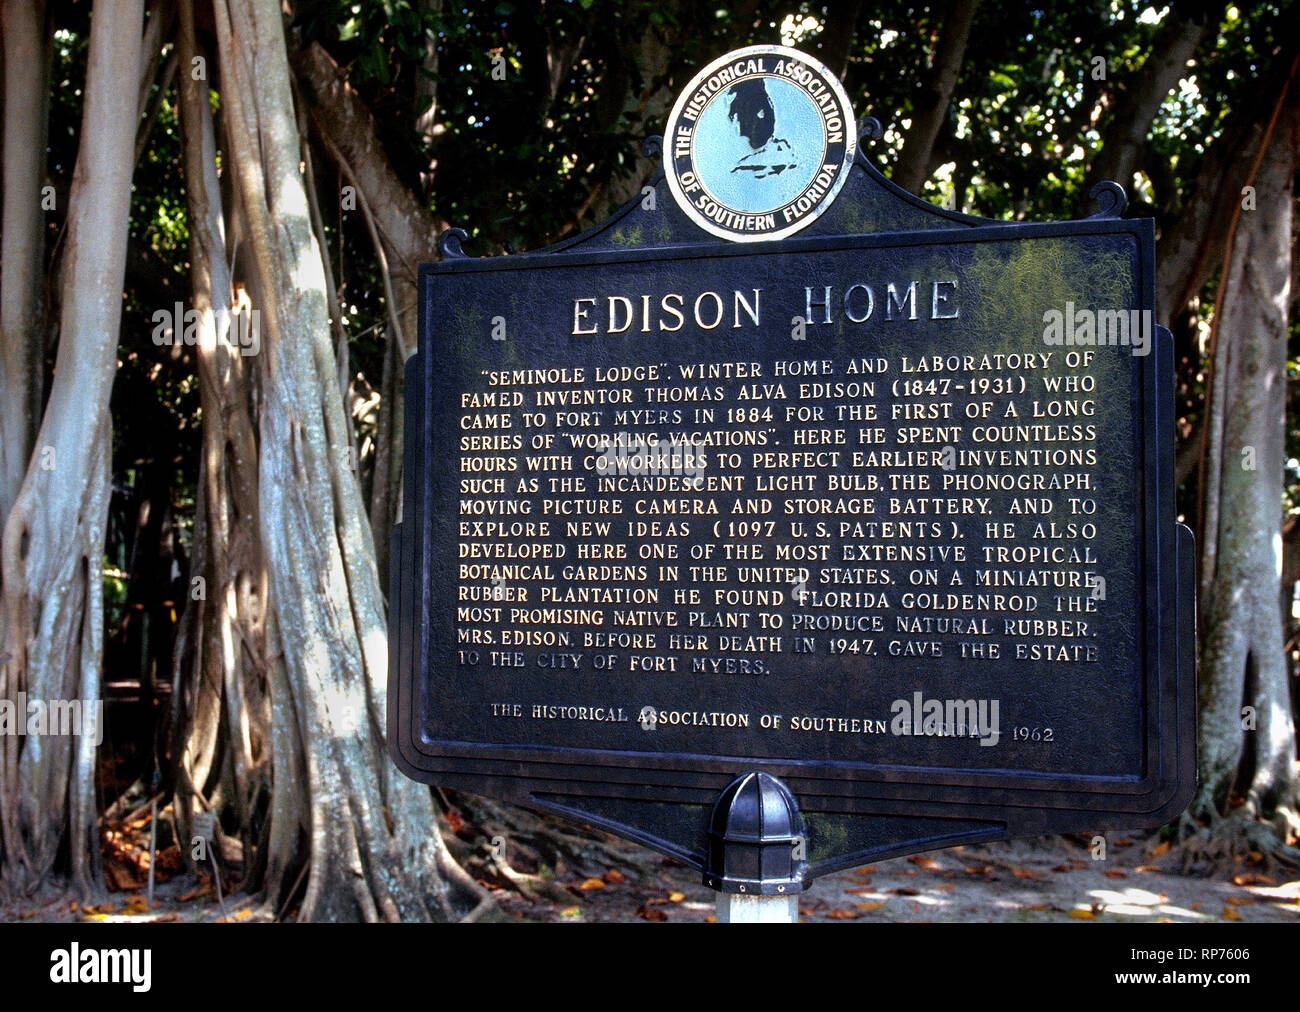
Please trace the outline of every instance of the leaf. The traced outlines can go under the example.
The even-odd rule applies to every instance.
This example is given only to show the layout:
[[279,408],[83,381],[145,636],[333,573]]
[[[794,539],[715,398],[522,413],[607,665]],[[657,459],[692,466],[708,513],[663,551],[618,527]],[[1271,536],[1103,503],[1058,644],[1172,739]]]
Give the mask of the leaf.
[[1019,879],[1034,879],[1038,877],[1037,873],[1031,870],[1015,868],[1016,869],[1012,869],[1014,876]]
[[1055,872],[1063,873],[1067,873],[1074,869],[1068,864],[1061,864],[1053,867],[1051,870]]
[[956,884],[945,884],[943,885],[939,885],[935,887],[936,891],[948,891],[956,889]]
[[834,909],[827,912],[825,916],[834,919],[856,919],[864,915],[858,911],[843,909]]
[[1127,878],[1127,873],[1118,869],[1107,869],[1104,873],[1106,877],[1113,879],[1122,879]]
[[991,865],[985,865],[981,866],[968,866],[963,869],[967,874],[974,875],[980,875],[985,874],[993,870]]
[[940,870],[939,864],[930,857],[922,855],[918,855],[908,858],[910,862],[925,870],[934,871]]
[[1241,917],[1235,908],[1225,905],[1222,910],[1221,916],[1224,921],[1240,921]]
[[458,834],[463,826],[464,822],[456,809],[449,809],[446,813],[446,818],[453,834]]
[[1090,910],[1078,908],[1074,908],[1069,911],[1069,916],[1076,919],[1087,920],[1091,920],[1095,919],[1095,914]]
[[1252,897],[1229,897],[1225,899],[1226,903],[1234,907],[1254,905],[1257,901]]
[[875,888],[863,887],[849,888],[844,890],[846,893],[856,895],[864,895],[876,892]]
[[668,898],[671,903],[681,903],[685,898],[685,894],[679,891],[670,891]]
[[587,879],[577,887],[583,891],[597,890],[605,888],[606,882],[602,879],[593,877]]
[[560,911],[560,916],[563,918],[567,918],[572,919],[581,917],[581,909],[577,906],[571,906],[565,908]]
[[616,869],[609,869],[604,876],[604,881],[608,884],[623,884],[626,880],[625,875]]
[[1260,885],[1275,885],[1276,881],[1268,876],[1258,873],[1240,873],[1232,877],[1233,883],[1241,887],[1246,887]]
[[1133,870],[1138,873],[1157,873],[1161,871],[1160,866],[1152,864],[1140,865]]
[[658,906],[643,905],[636,911],[646,921],[659,922],[667,921],[668,917],[667,913]]
[[867,903],[855,904],[855,907],[864,910],[876,910],[886,906],[885,902],[873,902]]
[[1150,857],[1158,857],[1169,851],[1171,846],[1170,842],[1165,840],[1150,851]]

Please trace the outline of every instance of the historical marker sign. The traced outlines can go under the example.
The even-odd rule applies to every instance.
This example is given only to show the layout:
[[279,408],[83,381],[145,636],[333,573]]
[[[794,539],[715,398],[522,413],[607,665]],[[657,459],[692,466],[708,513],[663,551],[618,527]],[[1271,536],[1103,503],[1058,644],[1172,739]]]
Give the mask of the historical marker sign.
[[1153,223],[1120,219],[1118,187],[1099,188],[1103,211],[1083,221],[1007,225],[943,211],[897,189],[856,152],[843,89],[817,64],[794,51],[760,46],[717,61],[686,88],[673,113],[654,210],[638,201],[587,235],[531,255],[471,260],[448,242],[443,262],[422,266],[420,350],[407,366],[405,515],[392,550],[390,748],[408,775],[580,817],[706,866],[710,807],[734,778],[756,770],[780,778],[796,798],[808,830],[803,878],[893,853],[1018,834],[1159,824],[1187,804],[1195,777],[1190,536],[1173,515],[1171,339],[1153,326]]

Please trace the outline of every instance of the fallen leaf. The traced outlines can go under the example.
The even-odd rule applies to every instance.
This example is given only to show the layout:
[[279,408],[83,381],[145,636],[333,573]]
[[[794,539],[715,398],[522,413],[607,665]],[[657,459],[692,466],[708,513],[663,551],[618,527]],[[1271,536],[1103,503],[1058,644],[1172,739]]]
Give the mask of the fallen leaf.
[[253,910],[245,909],[237,912],[233,915],[233,920],[238,921],[244,920],[252,916]]
[[572,906],[564,908],[560,912],[560,916],[564,918],[577,918],[581,917],[581,909],[577,906]]
[[667,913],[658,906],[648,906],[644,905],[636,912],[644,919],[654,922],[659,922],[666,921],[668,917]]
[[705,919],[706,923],[716,923],[716,915],[712,914],[707,915]]
[[671,903],[681,903],[685,898],[685,894],[679,891],[670,891],[668,898]]
[[1224,921],[1240,921],[1240,914],[1233,907],[1224,905],[1221,916]]
[[1202,906],[1201,902],[1197,901],[1189,904],[1189,909],[1194,910],[1199,910]]
[[1095,915],[1092,911],[1079,908],[1074,908],[1069,911],[1069,916],[1073,918],[1085,920],[1091,920],[1095,919]]
[[1252,897],[1229,897],[1225,899],[1226,903],[1234,907],[1241,906],[1247,906],[1255,904],[1256,900]]
[[1118,869],[1107,869],[1104,873],[1106,877],[1113,879],[1123,879],[1127,877],[1127,873]]
[[159,923],[179,921],[180,919],[180,915],[175,913],[170,913],[152,919],[147,923]]
[[1055,872],[1067,873],[1074,869],[1068,864],[1061,864],[1053,867],[1051,870]]
[[1138,873],[1157,873],[1161,871],[1160,865],[1139,865],[1134,870]]
[[1158,857],[1169,851],[1171,845],[1170,842],[1165,840],[1150,851],[1150,856],[1154,857]]
[[453,834],[458,834],[463,826],[464,821],[455,809],[448,809],[445,816]]
[[992,871],[992,866],[988,865],[982,866],[968,866],[963,869],[967,874],[976,875],[984,874]]
[[850,888],[845,889],[846,893],[857,895],[863,895],[873,893],[877,890],[865,886],[864,887]]
[[868,903],[855,904],[856,908],[864,910],[874,910],[879,909],[885,906],[885,902],[872,902]]
[[1133,841],[1128,838],[1118,838],[1113,843],[1114,847],[1122,848],[1127,847],[1132,845]]
[[604,876],[604,881],[609,884],[620,884],[626,881],[624,874],[616,869],[609,869]]
[[954,884],[946,884],[942,885],[935,886],[936,891],[945,891],[954,890],[957,886]]
[[1241,887],[1261,885],[1275,885],[1276,881],[1268,876],[1257,873],[1240,873],[1232,877],[1233,883]]
[[856,919],[861,917],[862,913],[856,911],[844,909],[834,909],[826,913],[826,916],[833,919]]
[[1251,850],[1248,855],[1250,862],[1256,864],[1262,862],[1263,858],[1262,852],[1254,850]]
[[602,879],[593,877],[587,879],[578,886],[579,889],[585,891],[596,890],[605,888],[606,882]]
[[1034,879],[1038,877],[1037,873],[1031,870],[1025,869],[1017,869],[1012,869],[1014,877],[1021,879]]
[[939,870],[940,867],[936,861],[927,856],[921,855],[909,857],[908,861],[923,869],[932,871]]

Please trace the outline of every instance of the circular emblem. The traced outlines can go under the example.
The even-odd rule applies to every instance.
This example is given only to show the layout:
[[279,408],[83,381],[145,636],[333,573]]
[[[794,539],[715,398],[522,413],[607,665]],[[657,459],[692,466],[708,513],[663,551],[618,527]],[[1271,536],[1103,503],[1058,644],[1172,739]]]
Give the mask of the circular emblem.
[[794,49],[777,46],[753,46],[731,52],[701,70],[679,96],[667,121],[663,152],[666,179],[676,202],[693,221],[711,234],[734,241],[760,241],[784,238],[808,226],[828,208],[845,182],[856,152],[857,138],[854,116],[842,84],[821,63]]

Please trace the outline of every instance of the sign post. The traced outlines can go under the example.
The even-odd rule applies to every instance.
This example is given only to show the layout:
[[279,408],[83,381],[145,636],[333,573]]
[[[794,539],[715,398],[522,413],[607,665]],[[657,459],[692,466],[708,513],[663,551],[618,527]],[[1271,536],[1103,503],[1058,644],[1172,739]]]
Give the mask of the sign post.
[[[405,509],[391,551],[389,741],[395,763],[410,777],[509,800],[609,829],[693,865],[720,894],[719,919],[770,919],[769,903],[794,916],[798,892],[817,876],[889,856],[1023,835],[1159,825],[1183,810],[1195,784],[1192,535],[1173,518],[1172,338],[1154,323],[1154,223],[1122,219],[1123,190],[1102,183],[1091,218],[1006,224],[934,207],[890,183],[858,149],[859,131],[839,82],[811,58],[780,47],[750,47],[710,64],[681,94],[664,134],[646,147],[664,160],[655,202],[637,200],[589,232],[535,253],[478,260],[463,255],[459,229],[441,237],[442,262],[421,265],[419,352],[407,363]],[[868,119],[859,134],[868,143],[881,129]]]

